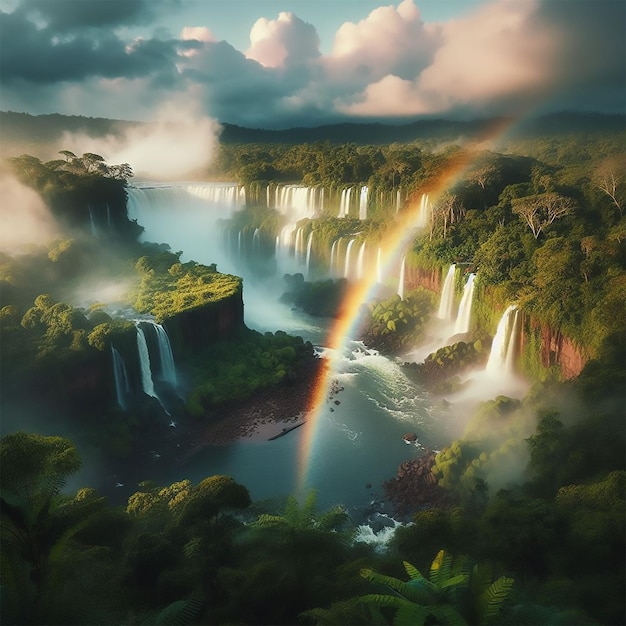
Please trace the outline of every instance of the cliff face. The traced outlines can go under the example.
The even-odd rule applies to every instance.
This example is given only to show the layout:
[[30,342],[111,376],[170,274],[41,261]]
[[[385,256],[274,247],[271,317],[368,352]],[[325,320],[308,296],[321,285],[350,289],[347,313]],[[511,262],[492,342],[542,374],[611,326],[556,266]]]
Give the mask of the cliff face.
[[[563,335],[560,331],[554,330],[549,327],[531,321],[530,326],[533,330],[539,329],[539,333],[541,341],[540,352],[541,366],[546,367],[560,366],[562,378],[567,379],[573,378],[579,375],[587,360],[582,350],[569,338]],[[441,292],[442,278],[441,270],[436,269],[427,269],[412,267],[407,267],[405,271],[406,285],[410,289],[420,286],[437,293]],[[522,336],[522,346],[526,345],[526,338]]]
[[548,367],[559,365],[561,369],[561,374],[564,379],[569,379],[578,376],[586,363],[586,359],[579,347],[574,344],[571,339],[552,329],[546,326],[542,325],[540,330],[541,334],[541,361],[543,366]]
[[243,299],[241,290],[235,294],[218,302],[180,312],[165,320],[163,324],[167,331],[175,358],[190,356],[199,352],[212,342],[232,336],[244,326]]
[[427,269],[412,267],[405,267],[405,284],[408,289],[413,289],[420,286],[435,292],[440,292],[441,288],[441,271],[438,269]]

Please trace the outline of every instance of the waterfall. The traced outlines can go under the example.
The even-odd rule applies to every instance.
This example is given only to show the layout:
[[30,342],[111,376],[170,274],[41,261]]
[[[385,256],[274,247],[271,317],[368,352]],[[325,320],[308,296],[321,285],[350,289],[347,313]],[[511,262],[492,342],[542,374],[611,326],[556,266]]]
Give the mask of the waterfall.
[[453,318],[454,297],[455,289],[455,277],[456,267],[454,263],[449,268],[449,269],[445,279],[442,291],[439,309],[437,315],[439,319],[446,320],[452,320]]
[[429,194],[425,193],[426,194],[422,194],[420,201],[420,206],[416,225],[421,228],[427,227],[429,220],[430,205],[429,198]]
[[111,344],[114,377],[116,392],[116,397],[117,403],[122,410],[126,410],[127,407],[125,398],[130,393],[130,387],[127,372],[123,358],[117,349]]
[[345,278],[349,278],[350,265],[350,255],[351,249],[356,239],[352,238],[349,242],[346,251],[344,271],[344,276]]
[[395,211],[396,215],[398,214],[401,204],[401,193],[400,189],[398,189],[396,195],[396,204]]
[[307,242],[306,261],[306,265],[307,277],[309,276],[310,272],[310,264],[312,247],[313,237],[313,232],[312,230],[309,234]]
[[329,271],[330,275],[333,276],[335,272],[336,258],[336,252],[338,247],[338,243],[341,238],[334,240],[331,249]]
[[382,251],[381,247],[378,247],[377,254],[376,272],[377,276],[377,282],[378,284],[382,284],[382,270],[381,263]]
[[98,234],[98,232],[95,221],[95,218],[92,206],[89,203],[88,208],[90,220],[90,227],[91,233],[95,238]]
[[366,220],[367,218],[368,189],[368,186],[362,186],[361,190],[359,202],[359,220]]
[[351,186],[347,188],[342,190],[340,201],[340,208],[338,216],[339,218],[343,218],[349,216],[349,212],[352,190]]
[[151,322],[155,329],[157,337],[159,352],[161,367],[161,376],[164,381],[175,387],[177,386],[177,375],[170,342],[166,331],[163,326],[154,322]]
[[256,228],[253,235],[253,246],[252,244],[253,253],[257,253],[257,255],[260,251],[260,233],[259,228]]
[[137,340],[138,352],[140,363],[142,386],[143,391],[148,395],[152,397],[158,398],[154,388],[151,369],[149,353],[144,331],[139,324],[136,324],[137,334]]
[[514,370],[514,364],[520,327],[520,312],[516,305],[510,305],[506,310],[499,322],[493,341],[488,361],[485,370],[489,374],[495,377],[500,377],[504,374],[512,374]]
[[464,286],[463,293],[459,308],[454,331],[455,334],[464,333],[468,333],[470,329],[471,316],[471,312],[474,290],[475,273],[470,273]]
[[357,279],[363,279],[364,261],[364,256],[366,247],[366,243],[367,242],[363,241],[362,245],[361,245],[357,259]]
[[403,256],[401,262],[398,289],[397,293],[402,301],[404,298],[404,293],[405,271],[405,262],[406,258],[407,257]]
[[303,243],[303,227],[299,227],[296,232],[295,245],[295,256],[296,260],[300,262],[302,261],[304,244]]
[[279,185],[276,189],[274,208],[284,214],[290,213],[296,221],[305,218],[311,218],[323,210],[323,188],[310,187],[299,185]]

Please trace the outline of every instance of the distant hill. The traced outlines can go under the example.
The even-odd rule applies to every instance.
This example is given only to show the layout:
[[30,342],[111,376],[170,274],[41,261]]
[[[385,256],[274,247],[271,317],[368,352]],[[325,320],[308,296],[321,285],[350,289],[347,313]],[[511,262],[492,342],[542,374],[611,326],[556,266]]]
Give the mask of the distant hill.
[[[393,143],[409,143],[420,140],[452,141],[462,138],[472,139],[494,124],[505,120],[496,118],[464,121],[437,119],[420,120],[400,125],[389,125],[377,123],[346,123],[313,127],[301,127],[282,130],[252,129],[229,124],[222,124],[221,142],[230,144],[243,143],[267,143],[296,144],[328,141],[335,144],[352,143],[363,145],[379,145]],[[15,156],[26,153],[45,159],[56,158],[64,132],[83,133],[95,138],[111,135],[120,136],[130,128],[150,123],[55,114],[34,116],[26,113],[0,112],[0,157]],[[520,137],[550,136],[575,133],[623,133],[626,127],[626,116],[589,113],[564,112],[547,115],[526,121],[516,126],[514,136]]]

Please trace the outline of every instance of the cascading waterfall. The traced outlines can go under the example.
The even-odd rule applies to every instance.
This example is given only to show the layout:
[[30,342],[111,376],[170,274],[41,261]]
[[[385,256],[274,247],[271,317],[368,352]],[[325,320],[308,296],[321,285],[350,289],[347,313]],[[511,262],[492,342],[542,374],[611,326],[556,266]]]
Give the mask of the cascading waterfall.
[[259,228],[256,228],[253,235],[253,244],[252,248],[254,253],[257,254],[260,252],[260,233]]
[[471,315],[471,311],[473,299],[475,273],[470,273],[464,286],[463,293],[458,312],[454,332],[455,334],[468,333],[470,329]]
[[352,190],[352,186],[342,190],[340,201],[340,207],[338,217],[340,218],[344,218],[348,216],[349,212]]
[[431,209],[429,199],[429,194],[425,193],[426,194],[422,194],[420,201],[420,207],[418,215],[417,224],[418,227],[423,228],[427,226],[429,222],[430,212]]
[[309,234],[307,242],[306,260],[306,264],[307,278],[310,274],[310,267],[311,255],[313,239],[313,232],[312,230]]
[[163,326],[154,322],[151,322],[155,329],[157,337],[159,352],[161,367],[161,376],[164,381],[175,387],[177,386],[177,375],[173,355],[169,338],[165,329]]
[[155,391],[152,375],[149,352],[144,331],[137,322],[136,326],[137,332],[137,342],[140,365],[142,388],[145,393],[150,396],[159,399]]
[[377,282],[378,284],[382,284],[382,266],[381,268],[382,261],[382,248],[378,247],[377,251],[376,272],[377,278]]
[[344,268],[344,277],[349,279],[350,267],[350,257],[351,249],[356,239],[352,238],[349,242],[346,251],[345,261]]
[[401,193],[400,189],[398,189],[396,195],[396,205],[395,209],[396,215],[398,214],[401,204]]
[[304,256],[303,252],[304,246],[303,239],[304,235],[304,231],[303,227],[299,227],[296,232],[295,245],[295,257],[298,262],[302,262]]
[[98,234],[98,230],[96,226],[94,213],[92,207],[89,203],[88,208],[90,220],[90,227],[91,233],[95,238]]
[[452,264],[449,269],[444,282],[437,317],[443,320],[451,320],[455,317],[453,311],[454,305],[455,281],[456,265]]
[[361,189],[359,203],[359,220],[366,220],[367,218],[368,191],[368,186],[362,186]]
[[510,305],[505,311],[499,322],[493,341],[488,361],[485,370],[486,373],[495,377],[501,377],[504,375],[511,375],[514,371],[514,365],[517,351],[517,347],[520,331],[521,312],[516,305]]
[[366,242],[364,241],[359,249],[359,253],[357,259],[357,279],[363,279],[364,263],[364,257],[366,245]]
[[341,238],[334,240],[331,249],[329,268],[329,273],[332,277],[335,273],[336,259],[336,255],[339,242]]
[[122,410],[127,410],[126,398],[130,392],[130,386],[126,368],[123,358],[117,349],[112,344],[111,346],[113,367],[117,403]]
[[296,221],[305,218],[311,218],[323,210],[323,188],[310,187],[299,185],[282,185],[277,187],[275,197],[275,208],[280,212],[284,214],[292,214]]
[[403,256],[401,261],[399,279],[398,288],[397,292],[401,300],[405,299],[404,298],[404,294],[405,272],[406,258],[407,257]]

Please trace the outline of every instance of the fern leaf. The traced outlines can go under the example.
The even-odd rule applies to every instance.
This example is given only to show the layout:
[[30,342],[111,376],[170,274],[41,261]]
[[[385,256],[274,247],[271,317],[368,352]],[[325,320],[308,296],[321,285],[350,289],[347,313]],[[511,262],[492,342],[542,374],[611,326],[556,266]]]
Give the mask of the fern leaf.
[[369,569],[361,569],[361,576],[373,583],[386,586],[401,596],[413,602],[420,604],[429,603],[432,599],[432,592],[436,590],[432,584],[426,579],[407,582],[400,581],[399,579],[377,573]]
[[468,576],[464,574],[460,574],[451,577],[446,580],[440,585],[440,589],[446,589],[452,587],[460,586],[468,580]]
[[440,588],[445,581],[450,578],[453,560],[452,556],[447,554],[444,550],[440,550],[431,565],[430,574],[430,581]]
[[162,610],[156,618],[154,624],[158,626],[189,626],[195,623],[196,616],[200,610],[204,601],[204,595],[201,591],[197,590],[186,600],[175,601]]
[[393,626],[424,626],[427,617],[432,612],[426,607],[415,604],[409,604],[407,603],[397,609],[396,613],[393,620]]
[[480,622],[484,624],[490,623],[494,618],[498,616],[502,603],[508,598],[514,583],[514,579],[502,576],[491,584],[483,593],[480,597],[478,606]]
[[329,610],[321,608],[315,608],[300,613],[299,615],[303,620],[307,621],[309,620],[317,626],[322,626],[329,622],[330,612]]
[[365,604],[371,604],[380,607],[400,608],[405,605],[416,606],[418,605],[414,605],[404,598],[386,594],[367,594],[358,598],[359,602]]
[[486,565],[480,565],[476,564],[472,570],[470,584],[470,588],[472,593],[475,598],[480,598],[480,597],[490,585],[492,581],[492,571],[490,567]]
[[452,606],[448,604],[443,604],[441,605],[429,607],[432,614],[443,624],[451,626],[467,626],[467,622],[463,616]]
[[423,576],[415,566],[406,561],[403,561],[404,568],[411,580],[420,580],[425,578]]

